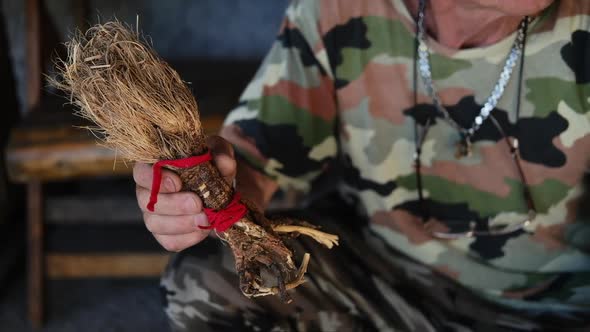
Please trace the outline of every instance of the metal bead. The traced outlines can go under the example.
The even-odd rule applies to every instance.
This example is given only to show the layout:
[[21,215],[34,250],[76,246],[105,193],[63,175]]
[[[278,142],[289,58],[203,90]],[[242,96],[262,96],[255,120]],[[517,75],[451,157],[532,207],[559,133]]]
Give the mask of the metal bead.
[[477,116],[475,119],[475,123],[478,125],[481,125],[483,121],[482,117],[481,116]]
[[514,66],[516,61],[515,61],[514,57],[510,56],[507,63],[510,67],[513,67]]

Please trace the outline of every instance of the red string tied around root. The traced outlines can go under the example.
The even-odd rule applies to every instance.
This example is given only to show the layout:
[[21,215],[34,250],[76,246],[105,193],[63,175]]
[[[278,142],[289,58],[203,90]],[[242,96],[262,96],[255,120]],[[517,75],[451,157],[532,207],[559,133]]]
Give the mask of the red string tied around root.
[[230,202],[225,208],[220,210],[216,210],[208,208],[204,208],[204,211],[208,218],[210,225],[208,226],[199,226],[199,228],[204,229],[214,229],[219,232],[223,232],[233,225],[235,223],[241,219],[246,213],[247,209],[244,204],[240,203],[240,194],[236,192]]
[[[224,208],[220,210],[216,210],[209,208],[203,208],[204,212],[208,218],[210,226],[198,226],[202,229],[214,229],[219,232],[223,232],[229,228],[243,217],[247,212],[247,208],[240,201],[240,197],[239,193],[235,192],[233,197],[229,204]],[[167,166],[172,166],[178,168],[188,168],[196,166],[202,163],[210,161],[212,157],[209,150],[205,154],[176,160],[165,160],[159,161],[153,165],[153,179],[149,202],[147,206],[148,210],[153,212],[157,201],[157,196],[160,190],[162,175],[162,167]]]

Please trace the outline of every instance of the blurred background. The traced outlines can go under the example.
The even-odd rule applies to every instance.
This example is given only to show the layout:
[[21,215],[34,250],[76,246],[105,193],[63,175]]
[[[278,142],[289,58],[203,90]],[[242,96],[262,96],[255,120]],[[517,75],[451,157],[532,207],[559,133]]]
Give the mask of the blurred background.
[[276,36],[288,0],[159,0],[100,1],[79,0],[1,0],[0,55],[1,104],[0,139],[2,155],[0,168],[0,331],[168,331],[161,307],[159,288],[159,276],[169,257],[145,229],[135,198],[130,166],[115,160],[114,152],[99,147],[91,135],[75,126],[83,124],[73,116],[64,99],[48,89],[42,75],[51,72],[53,58],[64,54],[63,44],[75,29],[85,29],[94,23],[115,19],[135,25],[138,18],[140,30],[151,38],[156,51],[178,71],[183,79],[189,82],[198,101],[206,130],[210,133],[217,131],[226,113],[232,108]]

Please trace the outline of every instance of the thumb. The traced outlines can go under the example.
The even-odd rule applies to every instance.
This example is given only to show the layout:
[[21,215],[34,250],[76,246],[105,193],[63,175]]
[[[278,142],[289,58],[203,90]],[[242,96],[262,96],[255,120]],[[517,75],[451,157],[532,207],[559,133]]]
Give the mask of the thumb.
[[215,165],[218,169],[221,174],[228,183],[232,183],[236,175],[236,163],[234,155],[234,151],[232,145],[227,141],[223,138],[219,136],[211,136],[207,138],[207,144],[211,151],[213,157],[213,161]]

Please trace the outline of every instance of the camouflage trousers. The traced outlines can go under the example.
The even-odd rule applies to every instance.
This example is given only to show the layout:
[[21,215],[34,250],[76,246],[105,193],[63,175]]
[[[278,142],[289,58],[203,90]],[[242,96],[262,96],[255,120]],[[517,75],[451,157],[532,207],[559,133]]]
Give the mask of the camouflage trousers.
[[[284,305],[275,297],[248,299],[240,293],[231,250],[218,240],[211,238],[173,257],[161,281],[161,286],[165,308],[173,331],[384,331],[565,331],[565,326],[556,319],[545,314],[537,317],[528,317],[484,301],[444,276],[392,250],[366,227],[358,228],[350,224],[351,215],[346,213],[339,219],[324,217],[313,218],[313,223],[322,225],[323,230],[340,235],[340,246],[330,250],[304,239],[297,240],[294,244],[296,252],[310,252],[311,256],[307,282],[292,292],[294,302]],[[589,331],[582,328],[569,330]]]

